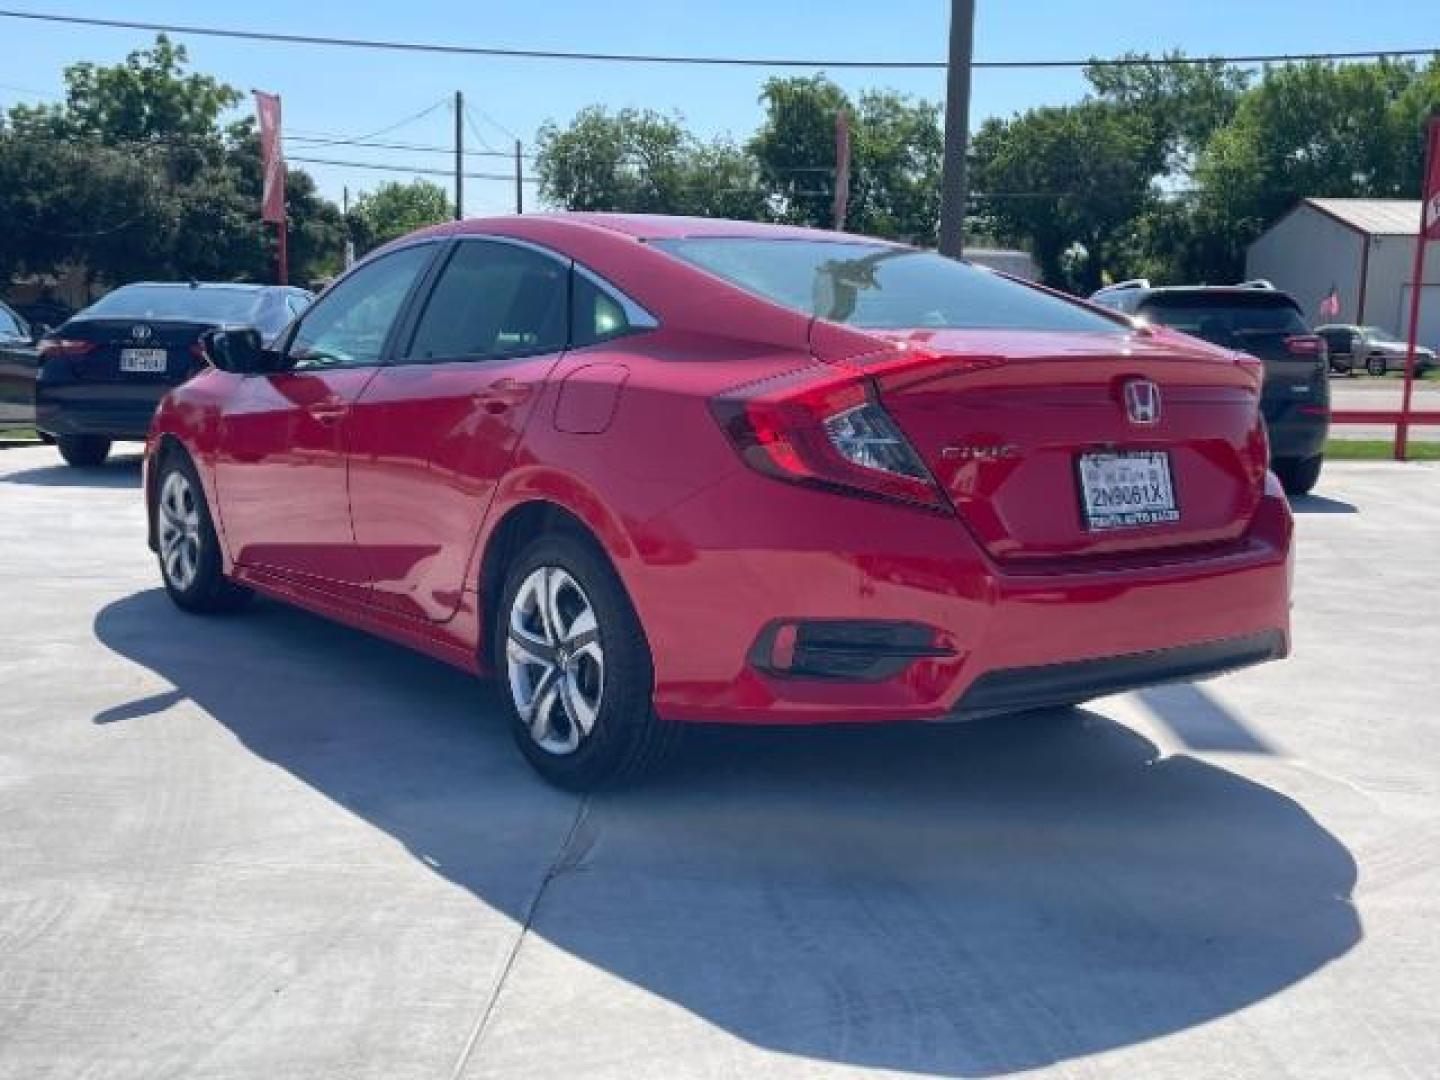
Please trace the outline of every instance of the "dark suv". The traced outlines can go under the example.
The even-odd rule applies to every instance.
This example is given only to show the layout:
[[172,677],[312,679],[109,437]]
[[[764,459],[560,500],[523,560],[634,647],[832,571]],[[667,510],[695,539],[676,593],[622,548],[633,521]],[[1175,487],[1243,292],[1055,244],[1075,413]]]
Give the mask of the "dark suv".
[[1243,351],[1260,359],[1266,368],[1261,407],[1267,424],[1272,468],[1290,495],[1309,493],[1319,478],[1329,423],[1330,403],[1327,350],[1324,341],[1307,327],[1300,306],[1292,297],[1262,281],[1233,286],[1187,286],[1153,287],[1143,278],[1104,288],[1092,295],[1091,300],[1150,323],[1163,325],[1227,348]]

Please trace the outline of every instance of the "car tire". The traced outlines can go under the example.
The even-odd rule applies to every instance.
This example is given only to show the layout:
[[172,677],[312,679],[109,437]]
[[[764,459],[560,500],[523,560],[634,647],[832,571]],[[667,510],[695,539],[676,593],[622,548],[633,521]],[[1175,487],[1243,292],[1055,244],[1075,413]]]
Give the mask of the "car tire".
[[1382,355],[1370,355],[1366,361],[1366,369],[1370,375],[1378,377],[1384,376],[1387,372],[1388,368],[1388,363],[1386,357]]
[[178,607],[190,613],[209,614],[231,612],[243,606],[251,597],[251,591],[225,577],[219,541],[204,495],[204,490],[193,464],[184,452],[172,451],[162,459],[157,480],[154,512],[158,563],[166,592]]
[[1287,495],[1293,498],[1310,493],[1318,481],[1323,465],[1323,455],[1317,455],[1312,457],[1300,459],[1283,459],[1275,461],[1273,468]]
[[653,668],[649,646],[636,613],[615,571],[594,543],[568,532],[542,535],[525,548],[506,571],[493,629],[493,657],[516,743],[531,766],[549,783],[569,791],[587,791],[633,782],[657,770],[673,753],[679,741],[680,725],[657,717],[653,707]]
[[97,467],[103,464],[108,457],[111,447],[111,440],[102,437],[89,435],[62,435],[57,438],[57,446],[62,459],[71,467]]

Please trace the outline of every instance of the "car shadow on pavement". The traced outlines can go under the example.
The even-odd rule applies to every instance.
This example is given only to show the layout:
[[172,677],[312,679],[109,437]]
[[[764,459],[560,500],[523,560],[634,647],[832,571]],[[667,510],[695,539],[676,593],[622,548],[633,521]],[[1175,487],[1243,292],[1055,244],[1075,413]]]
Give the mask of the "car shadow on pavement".
[[[163,723],[178,700],[189,699],[251,751],[405,845],[418,862],[583,962],[545,981],[522,963],[511,976],[477,1050],[546,1046],[547,1061],[583,1070],[585,1036],[573,1048],[558,1039],[555,1017],[622,1034],[650,993],[751,1044],[819,1061],[951,1075],[1000,1075],[1082,1057],[1183,1031],[1243,1009],[1307,977],[1357,944],[1362,928],[1349,898],[1357,872],[1348,850],[1290,798],[1190,756],[1163,757],[1139,734],[1084,709],[972,725],[800,730],[696,729],[676,769],[646,787],[580,799],[547,790],[513,751],[494,695],[460,672],[368,637],[267,602],[238,617],[199,621],[176,612],[156,589],[115,601],[98,614],[94,632],[110,649],[161,676],[174,689],[106,708],[97,723]],[[560,815],[576,823],[545,874],[517,874],[517,851],[557,842],[539,823]],[[656,1044],[650,1051],[680,1060],[684,1047]],[[644,992],[622,991],[602,971]]]
[[1361,511],[1353,504],[1345,501],[1311,493],[1307,495],[1293,497],[1290,502],[1292,512],[1299,514],[1357,514]]
[[60,462],[57,455],[56,465],[27,469],[0,475],[0,483],[6,483],[35,486],[81,488],[107,488],[111,489],[138,488],[141,483],[142,454],[126,454],[114,456],[103,465],[96,467],[73,467]]

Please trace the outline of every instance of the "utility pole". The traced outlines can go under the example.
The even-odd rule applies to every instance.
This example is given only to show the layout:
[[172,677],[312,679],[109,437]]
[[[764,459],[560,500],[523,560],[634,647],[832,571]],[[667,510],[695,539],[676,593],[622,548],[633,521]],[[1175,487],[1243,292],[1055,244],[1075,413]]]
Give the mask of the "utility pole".
[[951,0],[951,20],[949,42],[941,214],[939,244],[939,253],[955,258],[963,256],[963,232],[967,199],[966,162],[973,48],[974,0]]
[[522,152],[522,143],[517,139],[514,144],[515,195],[515,214],[523,214]]
[[460,220],[464,218],[463,163],[463,93],[456,90],[454,103],[455,141],[454,186],[455,190],[455,219]]

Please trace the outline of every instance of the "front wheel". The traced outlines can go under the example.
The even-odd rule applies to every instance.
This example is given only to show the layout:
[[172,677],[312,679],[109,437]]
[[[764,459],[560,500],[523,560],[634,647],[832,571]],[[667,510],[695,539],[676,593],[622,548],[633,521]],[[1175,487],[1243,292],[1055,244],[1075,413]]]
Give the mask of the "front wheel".
[[249,590],[225,578],[219,543],[198,476],[188,457],[173,451],[163,461],[158,482],[158,496],[155,508],[159,566],[166,591],[176,606],[193,613],[215,613],[236,610],[250,598]]
[[679,727],[656,716],[651,700],[653,680],[650,652],[640,622],[614,570],[592,544],[566,533],[535,539],[508,569],[494,629],[496,668],[504,679],[514,738],[527,760],[548,782],[569,790],[584,791],[635,779],[657,768],[671,753],[678,740]]
[[111,440],[102,437],[89,435],[62,435],[57,438],[58,450],[63,460],[72,467],[98,467],[106,461],[111,448]]
[[1287,495],[1293,497],[1307,495],[1318,481],[1323,465],[1323,455],[1317,455],[1309,458],[1299,459],[1282,459],[1274,462],[1273,468]]
[[1366,368],[1370,375],[1378,377],[1384,376],[1387,372],[1388,365],[1387,360],[1383,355],[1373,355],[1367,358],[1366,364]]

